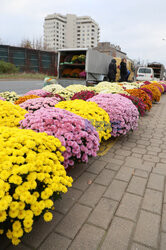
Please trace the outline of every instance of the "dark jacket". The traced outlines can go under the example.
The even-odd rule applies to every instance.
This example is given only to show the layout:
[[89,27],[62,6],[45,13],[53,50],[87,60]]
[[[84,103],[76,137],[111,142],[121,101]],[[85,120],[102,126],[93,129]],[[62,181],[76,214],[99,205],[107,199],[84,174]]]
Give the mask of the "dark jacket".
[[127,74],[127,70],[126,63],[125,62],[121,62],[120,65],[120,75],[123,76],[121,75],[126,76]]
[[111,80],[115,81],[117,71],[116,68],[116,60],[114,59],[113,58],[110,64],[109,63],[108,77],[111,82]]

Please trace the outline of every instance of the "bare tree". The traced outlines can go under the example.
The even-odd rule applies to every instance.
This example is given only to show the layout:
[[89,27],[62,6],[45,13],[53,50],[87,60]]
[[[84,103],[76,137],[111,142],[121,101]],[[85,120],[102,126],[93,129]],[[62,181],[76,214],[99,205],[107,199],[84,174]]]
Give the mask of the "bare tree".
[[43,49],[45,50],[49,50],[48,44],[45,42],[43,44]]
[[26,48],[30,48],[40,50],[45,50],[49,51],[51,49],[49,49],[47,44],[44,42],[43,41],[42,37],[38,37],[40,38],[33,38],[32,42],[30,39],[24,39],[21,41],[21,45],[19,46]]
[[42,37],[38,38],[33,38],[32,44],[32,48],[34,49],[41,50],[43,49],[43,46]]
[[21,42],[20,46],[24,48],[32,48],[32,44],[30,40],[28,39],[23,39]]
[[38,38],[40,39],[36,39],[36,49],[41,50],[43,49],[43,46],[42,37]]

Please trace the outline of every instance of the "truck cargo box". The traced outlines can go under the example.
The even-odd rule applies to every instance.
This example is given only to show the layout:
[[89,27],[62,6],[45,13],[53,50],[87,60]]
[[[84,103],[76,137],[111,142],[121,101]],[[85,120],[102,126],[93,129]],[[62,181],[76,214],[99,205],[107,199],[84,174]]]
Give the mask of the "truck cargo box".
[[74,84],[91,85],[96,84],[101,81],[106,77],[107,77],[109,64],[113,58],[113,57],[100,52],[94,49],[86,48],[79,48],[77,49],[60,49],[58,52],[58,70],[57,68],[58,74],[58,83],[65,87],[69,85]]
[[154,79],[159,80],[163,80],[165,71],[165,69],[164,65],[156,62],[152,62],[154,63],[150,63],[149,62],[148,67],[151,67],[153,69],[154,73]]

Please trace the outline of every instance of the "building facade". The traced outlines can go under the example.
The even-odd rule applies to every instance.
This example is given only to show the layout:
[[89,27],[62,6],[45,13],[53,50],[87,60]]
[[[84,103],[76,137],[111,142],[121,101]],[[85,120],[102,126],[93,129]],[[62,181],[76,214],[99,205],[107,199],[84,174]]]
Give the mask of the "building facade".
[[49,49],[54,50],[65,48],[91,48],[96,47],[99,41],[100,37],[100,30],[99,26],[91,17],[87,16],[83,16],[77,17],[76,15],[68,14],[64,16],[65,15],[55,14],[49,15],[45,18],[44,23],[44,42],[45,46]]
[[96,49],[101,52],[104,53],[105,53],[112,56],[113,57],[127,58],[127,54],[121,50],[120,46],[116,46],[112,44],[109,42],[100,42],[95,49]]

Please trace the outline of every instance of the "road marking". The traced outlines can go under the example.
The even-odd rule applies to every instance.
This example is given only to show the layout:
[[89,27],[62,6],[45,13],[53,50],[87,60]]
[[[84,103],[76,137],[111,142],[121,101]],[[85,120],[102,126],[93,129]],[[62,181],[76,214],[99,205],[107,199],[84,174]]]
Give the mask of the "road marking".
[[110,138],[110,139],[104,142],[102,142],[99,148],[99,150],[97,154],[99,156],[104,156],[109,150],[110,149],[111,149],[118,139],[119,138]]

